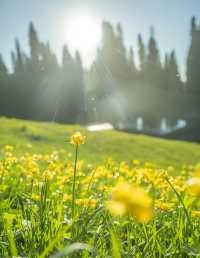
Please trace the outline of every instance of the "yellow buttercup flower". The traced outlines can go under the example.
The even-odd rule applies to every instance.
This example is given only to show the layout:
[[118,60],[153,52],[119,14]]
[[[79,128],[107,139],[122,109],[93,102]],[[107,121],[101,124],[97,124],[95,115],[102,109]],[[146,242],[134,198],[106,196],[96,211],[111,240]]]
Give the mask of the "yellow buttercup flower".
[[200,163],[198,163],[195,167],[195,177],[200,177]]
[[200,218],[200,210],[193,210],[191,213],[192,217],[196,217]]
[[133,165],[138,166],[140,165],[140,161],[138,160],[134,160],[132,161]]
[[163,202],[160,200],[158,202],[157,200],[155,204],[155,208],[156,208],[162,211],[166,212],[170,210],[174,207],[174,203],[167,202]]
[[188,181],[188,189],[189,193],[191,193],[198,196],[200,195],[200,178],[196,177],[193,178]]
[[31,197],[32,200],[36,201],[40,201],[41,200],[41,196],[36,194],[32,194]]
[[94,199],[84,198],[86,199],[77,199],[76,202],[78,205],[87,206],[93,208],[95,208],[97,201]]
[[12,152],[14,148],[13,147],[12,145],[7,145],[4,147],[4,151],[7,152]]
[[70,138],[70,144],[78,146],[85,143],[85,141],[86,137],[79,132],[77,132],[73,134]]
[[71,195],[65,194],[63,196],[63,201],[71,201]]
[[134,187],[126,183],[119,183],[113,191],[112,198],[111,200],[107,202],[107,208],[115,215],[122,215],[129,214],[136,218],[139,222],[148,222],[152,217],[152,203],[151,199],[148,195],[143,189],[138,187]]

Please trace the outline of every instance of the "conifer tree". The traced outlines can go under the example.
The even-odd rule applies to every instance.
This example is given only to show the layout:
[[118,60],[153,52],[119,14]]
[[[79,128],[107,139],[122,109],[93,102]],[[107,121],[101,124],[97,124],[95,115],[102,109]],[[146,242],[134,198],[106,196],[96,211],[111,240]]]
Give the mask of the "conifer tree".
[[7,75],[8,71],[8,70],[5,63],[1,54],[0,55],[0,75]]
[[169,89],[169,54],[167,53],[166,52],[165,56],[163,68],[162,81],[163,79],[163,87],[162,87],[163,89],[168,91]]
[[105,20],[102,24],[102,47],[98,52],[98,62],[103,66],[105,65],[107,72],[107,76],[115,76],[116,72],[115,69],[116,71],[115,64],[113,67],[113,65],[116,61],[116,56],[117,52],[116,45],[116,40],[113,27],[112,26],[109,22],[105,22]]
[[44,61],[44,57],[42,53],[42,44],[39,39],[38,34],[32,22],[29,25],[28,37],[29,41],[30,51],[30,60],[28,64],[26,75],[24,80],[24,84],[26,84],[26,89],[25,89],[27,96],[30,96],[30,99],[23,100],[28,102],[24,105],[26,105],[30,116],[35,119],[38,119],[38,98],[41,94],[41,89],[43,85],[43,83],[45,79],[45,74],[43,65]]
[[57,113],[56,117],[56,121],[63,123],[73,123],[71,116],[70,110],[73,108],[70,105],[71,93],[73,90],[73,86],[72,88],[73,83],[74,67],[74,61],[69,51],[68,46],[64,45],[62,53],[62,59],[61,84],[59,89],[58,87],[58,99],[56,105]]
[[168,91],[170,91],[174,94],[176,92],[181,92],[182,89],[183,91],[182,83],[180,77],[180,75],[177,62],[176,59],[175,51],[173,50],[170,54],[166,54],[165,56],[165,60],[163,70],[163,74],[162,81],[164,86],[163,88]]
[[146,60],[146,55],[145,46],[143,42],[143,40],[141,34],[139,34],[138,37],[138,52],[140,67],[140,71],[143,71],[145,66]]
[[80,51],[76,51],[75,56],[75,76],[76,80],[75,84],[76,90],[75,98],[77,106],[77,114],[76,123],[83,124],[85,124],[86,120],[86,104],[85,102],[86,98],[85,93],[86,95],[86,90],[84,86],[84,74],[81,56],[79,52]]
[[37,33],[34,26],[32,22],[31,22],[29,26],[29,41],[30,49],[31,59],[34,64],[38,64],[40,59],[40,44]]
[[159,52],[156,41],[154,37],[154,30],[155,29],[151,28],[150,33],[150,38],[148,43],[148,47],[147,64],[148,66],[154,68],[152,67],[159,68],[160,68],[161,65],[159,56]]
[[128,64],[130,72],[130,75],[131,79],[135,79],[137,72],[137,70],[134,59],[134,54],[133,49],[131,46],[129,50],[128,60]]
[[75,54],[75,58],[72,57],[69,51],[67,46],[64,46],[63,50],[62,63],[62,86],[60,90],[59,104],[59,110],[57,118],[58,122],[63,122],[71,124],[78,123],[84,123],[85,121],[84,117],[85,113],[84,100],[84,90],[83,71],[82,62],[80,54],[77,50]]
[[62,61],[62,65],[63,69],[68,70],[69,66],[73,65],[72,64],[72,57],[69,51],[67,46],[65,45],[63,48]]
[[115,38],[116,37],[115,41],[116,47],[116,51],[117,51],[119,55],[118,54],[119,61],[121,58],[121,62],[125,62],[126,64],[126,49],[124,44],[124,40],[123,31],[122,27],[120,23],[118,23],[117,26],[116,30],[116,34]]
[[175,51],[173,50],[170,55],[169,62],[169,85],[171,85],[172,90],[175,91],[180,91],[181,89],[181,85],[180,74],[179,72],[177,63],[176,58]]
[[153,28],[151,28],[150,33],[150,37],[148,43],[148,51],[146,61],[145,70],[145,74],[148,85],[149,84],[154,87],[160,87],[161,77],[161,65],[158,47],[157,48],[157,43],[154,37],[154,32]]
[[122,28],[120,24],[117,25],[116,32],[115,31],[112,25],[108,22],[104,21],[102,25],[102,47],[98,53],[98,58],[97,62],[101,63],[101,65],[106,67],[106,72],[108,77],[111,77],[110,76],[114,79],[120,80],[124,80],[128,79],[129,73],[128,62],[126,56],[126,49],[124,45],[123,38],[123,32]]
[[23,72],[24,68],[23,57],[23,53],[22,55],[20,44],[17,38],[15,41],[16,54],[15,65],[15,72],[18,73]]
[[9,87],[10,89],[8,82],[9,84],[9,76],[7,67],[5,63],[1,54],[0,55],[0,115],[9,115],[9,109],[8,105],[12,103],[8,103],[9,99],[9,95],[10,91]]
[[11,57],[12,69],[14,73],[16,69],[16,59],[15,52],[13,51],[11,51]]
[[200,92],[200,74],[199,70],[200,64],[200,30],[199,26],[197,26],[195,17],[192,17],[191,22],[191,43],[187,59],[187,85],[188,90],[195,93],[196,92]]

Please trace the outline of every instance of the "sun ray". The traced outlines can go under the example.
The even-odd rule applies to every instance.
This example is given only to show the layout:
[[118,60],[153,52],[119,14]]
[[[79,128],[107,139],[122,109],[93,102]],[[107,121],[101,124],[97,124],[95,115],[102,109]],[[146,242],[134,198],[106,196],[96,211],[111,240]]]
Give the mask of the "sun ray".
[[101,28],[100,23],[97,18],[93,15],[89,13],[83,13],[79,12],[81,13],[75,13],[70,15],[64,23],[65,23],[64,28],[65,32],[64,32],[66,44],[71,48],[73,49],[77,49],[84,55],[91,55],[95,50],[96,52],[97,45],[99,44],[101,37]]

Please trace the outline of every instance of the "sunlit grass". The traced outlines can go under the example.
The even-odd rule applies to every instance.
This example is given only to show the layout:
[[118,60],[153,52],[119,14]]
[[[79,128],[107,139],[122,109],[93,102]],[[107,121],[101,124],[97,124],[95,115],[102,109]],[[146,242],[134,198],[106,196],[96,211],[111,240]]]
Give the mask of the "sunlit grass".
[[56,150],[61,154],[63,158],[70,155],[73,152],[70,146],[66,144],[67,138],[76,131],[82,132],[87,138],[87,143],[82,150],[80,158],[93,164],[99,164],[105,161],[106,158],[110,156],[119,161],[124,160],[130,162],[134,159],[144,162],[152,162],[157,165],[165,168],[172,165],[172,166],[180,168],[183,164],[196,164],[200,159],[200,145],[172,140],[164,140],[152,137],[141,135],[134,135],[113,131],[97,132],[93,133],[89,132],[83,127],[67,125],[63,125],[52,123],[41,123],[12,119],[0,118],[0,148],[7,144],[15,145],[15,153],[20,154],[24,154],[24,152],[35,153],[48,153]]
[[[57,257],[66,256],[71,253],[77,257],[121,257],[135,255],[139,257],[164,257],[168,255],[172,257],[189,255],[190,253],[198,254],[200,250],[198,245],[199,235],[199,212],[200,204],[195,194],[191,194],[188,190],[191,186],[188,181],[200,167],[184,166],[179,176],[174,177],[172,166],[167,170],[158,168],[152,163],[141,164],[136,159],[130,164],[123,162],[117,162],[110,158],[100,165],[92,165],[77,159],[77,146],[75,142],[75,163],[67,158],[63,160],[56,151],[50,154],[25,154],[17,157],[13,154],[15,150],[12,146],[5,146],[2,152],[2,158],[0,164],[1,181],[0,190],[1,201],[0,206],[1,214],[0,219],[1,229],[0,256],[13,256],[44,257]],[[152,216],[150,209],[150,198],[152,199]],[[109,200],[114,190],[113,200]],[[112,210],[116,216],[112,217]],[[127,186],[125,182],[130,182]]]
[[[167,166],[170,160],[162,166],[155,163],[150,160],[131,158],[133,159],[116,160],[110,156],[106,158],[102,156],[97,162],[91,162],[87,152],[97,157],[99,152],[93,154],[96,139],[101,138],[102,144],[96,145],[96,150],[105,144],[103,137],[123,138],[135,141],[135,148],[139,149],[137,145],[143,141],[152,141],[161,145],[166,143],[155,139],[141,136],[138,142],[136,136],[112,132],[99,133],[92,137],[83,128],[35,123],[5,119],[5,123],[2,131],[7,127],[3,133],[9,135],[13,145],[5,145],[1,147],[0,172],[0,257],[112,257],[116,258],[125,257],[191,257],[200,255],[200,231],[200,210],[199,191],[200,165],[192,165],[186,161],[181,164],[181,160],[174,166],[171,159],[171,165]],[[193,148],[194,154],[198,146],[190,144],[175,142],[175,146],[184,146],[186,151]],[[23,128],[22,136],[10,134],[12,130],[16,130]],[[25,138],[31,133],[42,138],[32,140]],[[62,137],[53,143],[54,136],[59,130]],[[120,145],[118,141],[113,140],[112,144]],[[74,129],[79,129],[81,133],[74,133]],[[50,145],[55,151],[50,151]],[[50,130],[45,132],[48,125]],[[39,147],[41,143],[41,152]]]

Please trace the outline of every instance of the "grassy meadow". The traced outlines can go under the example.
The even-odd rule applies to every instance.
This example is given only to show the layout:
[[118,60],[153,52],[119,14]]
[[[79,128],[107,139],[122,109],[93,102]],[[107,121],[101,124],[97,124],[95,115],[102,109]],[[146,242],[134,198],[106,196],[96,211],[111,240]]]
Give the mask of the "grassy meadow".
[[155,138],[141,135],[133,135],[116,131],[88,132],[84,127],[63,125],[52,123],[34,122],[12,119],[0,118],[0,257],[37,257],[41,258],[72,257],[126,258],[141,257],[200,257],[200,164],[200,145],[196,144]]
[[79,126],[63,125],[54,123],[34,122],[12,119],[0,118],[0,147],[2,148],[6,145],[15,145],[15,154],[24,154],[25,152],[34,153],[49,153],[53,151],[59,151],[64,159],[71,153],[73,153],[73,149],[71,145],[67,143],[69,141],[69,137],[76,131],[82,132],[87,138],[87,143],[81,150],[80,157],[89,163],[99,164],[109,157],[111,157],[115,160],[120,161],[131,161],[134,159],[138,159],[143,162],[152,162],[157,165],[163,167],[174,166],[180,168],[182,165],[187,164],[193,165],[200,161],[200,144],[183,142],[172,140],[167,140],[141,135],[134,135],[115,131],[93,132],[94,133],[89,132],[84,128]]

